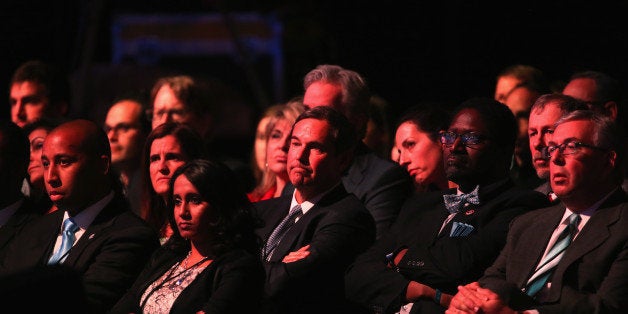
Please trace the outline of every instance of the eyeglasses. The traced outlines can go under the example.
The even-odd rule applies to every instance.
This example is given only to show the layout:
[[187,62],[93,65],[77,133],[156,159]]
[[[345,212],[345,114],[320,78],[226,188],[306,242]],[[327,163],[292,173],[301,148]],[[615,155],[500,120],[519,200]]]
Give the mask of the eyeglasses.
[[147,109],[146,112],[147,118],[152,121],[153,120],[162,120],[164,116],[170,116],[173,120],[178,121],[183,119],[190,112],[186,109],[181,109],[163,110],[155,111],[152,109]]
[[109,133],[110,131],[114,131],[114,133],[125,133],[132,129],[136,129],[139,127],[138,126],[125,123],[120,123],[113,126],[104,125],[104,129],[105,133]]
[[606,152],[608,149],[603,148],[575,141],[571,141],[558,145],[552,145],[548,146],[545,150],[546,156],[548,159],[556,150],[562,155],[571,155],[579,153],[583,147],[597,150]]
[[457,138],[460,137],[463,145],[467,146],[472,145],[476,145],[480,144],[485,141],[487,137],[481,134],[474,132],[470,132],[459,134],[452,132],[446,131],[448,132],[440,132],[440,142],[445,145],[449,146],[453,145]]

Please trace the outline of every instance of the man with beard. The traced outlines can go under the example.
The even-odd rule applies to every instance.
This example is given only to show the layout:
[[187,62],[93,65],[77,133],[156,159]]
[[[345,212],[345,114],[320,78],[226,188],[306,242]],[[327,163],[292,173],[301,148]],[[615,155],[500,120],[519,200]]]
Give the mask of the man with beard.
[[444,313],[458,285],[477,280],[497,256],[504,245],[509,223],[515,217],[530,210],[548,205],[547,198],[538,192],[516,187],[508,175],[517,133],[515,118],[508,107],[494,100],[486,98],[476,98],[464,102],[457,108],[447,131],[441,133],[440,139],[442,144],[446,174],[449,180],[457,184],[459,188],[423,194],[408,199],[403,206],[400,215],[388,233],[358,258],[348,271],[345,278],[347,297],[374,313]]

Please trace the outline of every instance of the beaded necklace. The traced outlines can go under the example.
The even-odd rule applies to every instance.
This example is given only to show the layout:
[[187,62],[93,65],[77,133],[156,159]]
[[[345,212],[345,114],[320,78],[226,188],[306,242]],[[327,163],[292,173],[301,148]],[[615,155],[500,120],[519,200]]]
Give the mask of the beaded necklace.
[[[189,251],[185,258],[181,261],[177,262],[170,270],[166,276],[159,284],[152,288],[150,292],[146,296],[144,300],[140,306],[143,309],[146,303],[149,299],[152,294],[166,285],[170,281],[175,280],[166,287],[171,290],[174,290],[184,282],[185,280],[192,272],[195,269],[200,265],[210,259],[210,257],[205,257],[188,268],[188,260],[191,254],[191,251]],[[180,268],[182,268],[182,270],[176,273],[174,272]]]

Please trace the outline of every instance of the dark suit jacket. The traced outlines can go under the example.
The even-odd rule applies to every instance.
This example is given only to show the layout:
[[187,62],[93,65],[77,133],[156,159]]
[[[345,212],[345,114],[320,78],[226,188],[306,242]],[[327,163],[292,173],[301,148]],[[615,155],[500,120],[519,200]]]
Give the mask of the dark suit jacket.
[[[170,313],[195,313],[202,310],[206,313],[240,313],[245,314],[258,312],[263,292],[264,270],[258,257],[239,249],[228,252],[213,260],[211,264],[200,273],[181,293],[172,306]],[[150,261],[137,279],[133,286],[114,307],[110,313],[141,313],[140,304],[141,297],[150,284],[157,280],[175,264],[186,257],[187,252],[177,252],[168,248],[167,243],[154,253]]]
[[[267,295],[266,313],[351,313],[351,307],[344,297],[344,272],[355,257],[373,243],[375,236],[375,229],[373,219],[362,203],[353,195],[348,193],[341,183],[325,196],[301,218],[288,232],[275,250],[272,260],[264,263],[266,274],[265,290]],[[254,203],[266,225],[258,230],[259,235],[265,242],[273,230],[288,213],[292,196],[285,196]],[[282,263],[283,256],[309,244],[311,254],[303,260],[291,263]]]
[[406,170],[390,160],[383,159],[369,149],[361,142],[357,149],[353,162],[342,179],[344,185],[349,193],[355,194],[364,204],[375,220],[376,230],[376,237],[379,238],[386,232],[397,217],[404,201],[412,195],[413,187],[412,179],[409,175]]
[[[547,200],[541,193],[515,187],[511,180],[506,180],[479,188],[480,205],[471,205],[452,219],[439,235],[440,227],[449,214],[444,205],[443,194],[455,193],[455,189],[416,195],[405,203],[401,213],[389,233],[358,258],[348,271],[346,276],[347,296],[374,312],[391,312],[397,310],[404,303],[406,288],[410,281],[416,281],[441,290],[446,293],[455,294],[457,285],[477,280],[497,256],[505,242],[509,222],[516,216],[532,209],[547,206]],[[414,303],[412,313],[442,313],[446,310],[431,300],[423,300]],[[399,264],[399,272],[388,267],[385,255],[407,246],[408,250]],[[454,221],[471,225],[475,228],[468,236],[451,237],[450,232]]]
[[9,219],[6,224],[0,227],[0,261],[3,260],[4,253],[15,236],[31,221],[40,216],[41,210],[31,201],[27,198],[25,198],[23,203],[13,215]]
[[587,223],[567,249],[554,272],[551,286],[546,299],[541,304],[537,304],[521,291],[544,252],[552,233],[560,222],[566,207],[561,204],[547,208],[537,210],[521,216],[514,220],[508,234],[507,242],[499,257],[480,280],[482,285],[495,291],[515,309],[537,309],[542,313],[624,313],[628,307],[628,200],[624,191],[618,189],[596,210]]
[[[157,234],[140,218],[129,210],[128,203],[118,194],[95,218],[83,235],[72,247],[63,265],[70,267],[79,273],[92,311],[97,313],[108,311],[131,285],[147,261],[150,255],[159,245]],[[0,275],[6,275],[39,267],[44,267],[52,253],[63,218],[64,211],[59,210],[50,214],[44,215],[28,224],[12,242],[0,267]]]

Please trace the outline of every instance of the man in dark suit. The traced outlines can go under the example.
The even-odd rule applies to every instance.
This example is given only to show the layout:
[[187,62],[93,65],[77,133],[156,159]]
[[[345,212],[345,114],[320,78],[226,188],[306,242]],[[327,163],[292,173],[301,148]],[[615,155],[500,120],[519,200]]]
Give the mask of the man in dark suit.
[[39,215],[44,209],[36,209],[34,204],[21,193],[22,183],[27,174],[27,169],[29,162],[29,142],[27,137],[19,126],[12,122],[8,121],[1,121],[0,124],[0,260],[3,260],[3,253],[10,242],[21,229],[28,223]]
[[[80,275],[89,307],[87,312],[94,313],[106,312],[130,286],[154,249],[159,246],[157,236],[147,224],[129,210],[128,204],[120,193],[119,185],[115,184],[110,168],[111,153],[107,137],[103,130],[94,123],[87,120],[73,120],[60,125],[48,134],[43,144],[42,159],[46,189],[52,201],[59,209],[28,224],[12,242],[7,250],[0,269],[0,275],[14,276],[17,272],[36,273],[33,269],[62,265],[75,271]],[[23,298],[37,297],[30,295]]]
[[402,204],[411,195],[413,188],[413,183],[408,173],[396,163],[380,157],[363,143],[367,128],[370,94],[367,83],[361,75],[356,72],[348,70],[336,65],[320,65],[304,76],[304,87],[305,91],[303,101],[306,108],[311,108],[319,106],[330,106],[343,113],[355,128],[359,141],[352,164],[342,178],[343,183],[348,191],[356,195],[365,205],[375,220],[378,238],[386,232],[398,214]]
[[625,138],[620,127],[608,118],[592,111],[578,110],[561,117],[556,123],[554,133],[549,143],[550,167],[550,185],[561,202],[557,205],[528,213],[515,219],[509,231],[506,245],[498,258],[479,281],[462,287],[452,300],[448,313],[539,313],[625,313],[628,306],[628,253],[626,244],[628,239],[628,198],[621,188],[626,147]]
[[574,110],[587,108],[585,103],[570,96],[559,94],[544,94],[537,99],[530,110],[528,126],[528,130],[529,144],[532,158],[531,162],[535,170],[538,177],[544,182],[534,189],[548,196],[552,202],[558,202],[549,185],[549,158],[546,153],[546,149],[550,138],[554,131],[554,123],[563,115]]
[[344,298],[344,272],[349,264],[375,240],[375,229],[373,219],[365,207],[354,195],[347,192],[340,177],[350,164],[357,138],[353,129],[343,115],[328,106],[307,110],[296,119],[289,141],[287,163],[290,180],[295,187],[294,194],[259,202],[255,204],[266,226],[257,231],[264,243],[262,256],[267,274],[265,288],[267,300],[264,312],[271,313],[353,313],[352,307]]
[[[479,278],[486,267],[490,266],[504,244],[509,222],[514,217],[531,209],[546,206],[548,201],[541,193],[516,187],[508,175],[517,133],[515,118],[506,106],[492,99],[478,98],[468,100],[457,107],[447,131],[441,133],[446,173],[449,180],[457,184],[459,188],[418,195],[406,201],[399,216],[389,232],[358,258],[346,273],[346,293],[349,298],[375,313],[391,313],[400,311],[404,313],[443,313],[458,284],[470,282]],[[464,197],[457,201],[455,197]]]

